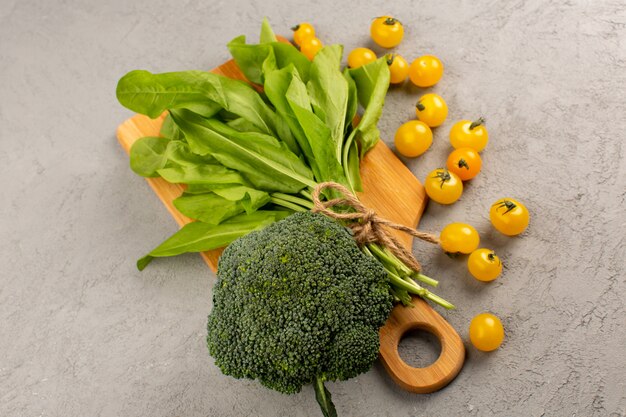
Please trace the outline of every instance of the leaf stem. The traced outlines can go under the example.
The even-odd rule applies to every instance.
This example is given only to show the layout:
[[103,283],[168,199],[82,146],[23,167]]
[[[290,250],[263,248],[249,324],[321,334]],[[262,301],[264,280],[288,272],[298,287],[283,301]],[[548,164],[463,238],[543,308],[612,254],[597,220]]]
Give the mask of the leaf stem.
[[292,195],[276,192],[277,193],[272,193],[271,196],[274,197],[290,202],[297,204],[310,210],[313,209],[313,203],[309,201],[303,199]]
[[343,145],[342,154],[340,158],[340,162],[344,170],[345,175],[347,179],[348,185],[352,192],[354,192],[355,183],[354,185],[351,180],[352,176],[350,173],[350,167],[348,161],[349,151],[357,131],[355,128],[349,135]]
[[306,198],[310,201],[312,202],[312,194],[306,190],[304,189],[299,192],[299,194],[300,194]]
[[282,199],[276,197],[270,196],[270,202],[283,207],[288,208],[295,211],[300,212],[308,211],[307,209],[301,206]]

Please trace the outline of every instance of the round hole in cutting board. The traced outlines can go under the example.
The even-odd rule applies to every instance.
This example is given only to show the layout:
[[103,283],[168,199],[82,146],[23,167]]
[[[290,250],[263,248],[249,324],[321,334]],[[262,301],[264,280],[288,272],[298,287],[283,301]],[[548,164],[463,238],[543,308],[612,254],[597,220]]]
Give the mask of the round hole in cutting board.
[[440,341],[434,334],[422,329],[414,329],[406,332],[402,337],[398,346],[398,353],[401,359],[409,366],[417,368],[425,368],[432,364],[439,358],[442,349]]

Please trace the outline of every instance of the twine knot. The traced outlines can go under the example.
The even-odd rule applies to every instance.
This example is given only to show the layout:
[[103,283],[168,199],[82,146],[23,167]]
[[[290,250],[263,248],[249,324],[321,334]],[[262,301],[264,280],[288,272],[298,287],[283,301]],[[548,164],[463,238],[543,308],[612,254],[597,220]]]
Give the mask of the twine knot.
[[[355,241],[361,246],[372,243],[377,243],[387,248],[406,265],[417,273],[421,270],[421,265],[413,255],[392,235],[383,226],[407,233],[422,240],[435,244],[439,244],[439,239],[433,234],[422,232],[406,226],[392,222],[378,216],[374,210],[364,206],[345,186],[335,182],[325,182],[319,184],[314,188],[312,196],[314,207],[312,211],[321,213],[333,219],[349,221],[348,226],[353,232]],[[336,198],[326,201],[321,201],[320,196],[324,189],[332,189],[342,194],[344,198]],[[338,212],[331,209],[336,206],[352,207],[353,212]]]

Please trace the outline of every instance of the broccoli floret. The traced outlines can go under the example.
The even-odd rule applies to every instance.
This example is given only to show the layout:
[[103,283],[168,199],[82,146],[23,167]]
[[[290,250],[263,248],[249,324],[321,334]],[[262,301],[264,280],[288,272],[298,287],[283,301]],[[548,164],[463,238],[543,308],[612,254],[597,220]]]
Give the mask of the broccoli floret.
[[315,383],[316,389],[325,380],[346,380],[369,370],[378,356],[379,346],[379,330],[390,314],[392,302],[384,268],[380,263],[360,250],[347,229],[323,215],[303,211],[239,239],[226,248],[219,261],[218,278],[213,291],[213,308],[208,319],[208,349],[222,373],[238,378],[258,379],[265,386],[284,393],[297,393],[306,384]]

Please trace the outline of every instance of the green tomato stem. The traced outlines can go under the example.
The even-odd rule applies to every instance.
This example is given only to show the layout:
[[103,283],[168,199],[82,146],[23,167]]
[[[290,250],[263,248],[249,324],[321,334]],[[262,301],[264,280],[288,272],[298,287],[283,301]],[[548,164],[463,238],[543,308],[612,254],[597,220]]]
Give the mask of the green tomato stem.
[[396,22],[401,23],[395,18],[391,17],[387,17],[383,23],[386,25],[392,26],[395,25]]
[[487,121],[482,117],[481,117],[477,120],[472,122],[469,127],[469,130],[472,130],[477,127],[485,123]]

